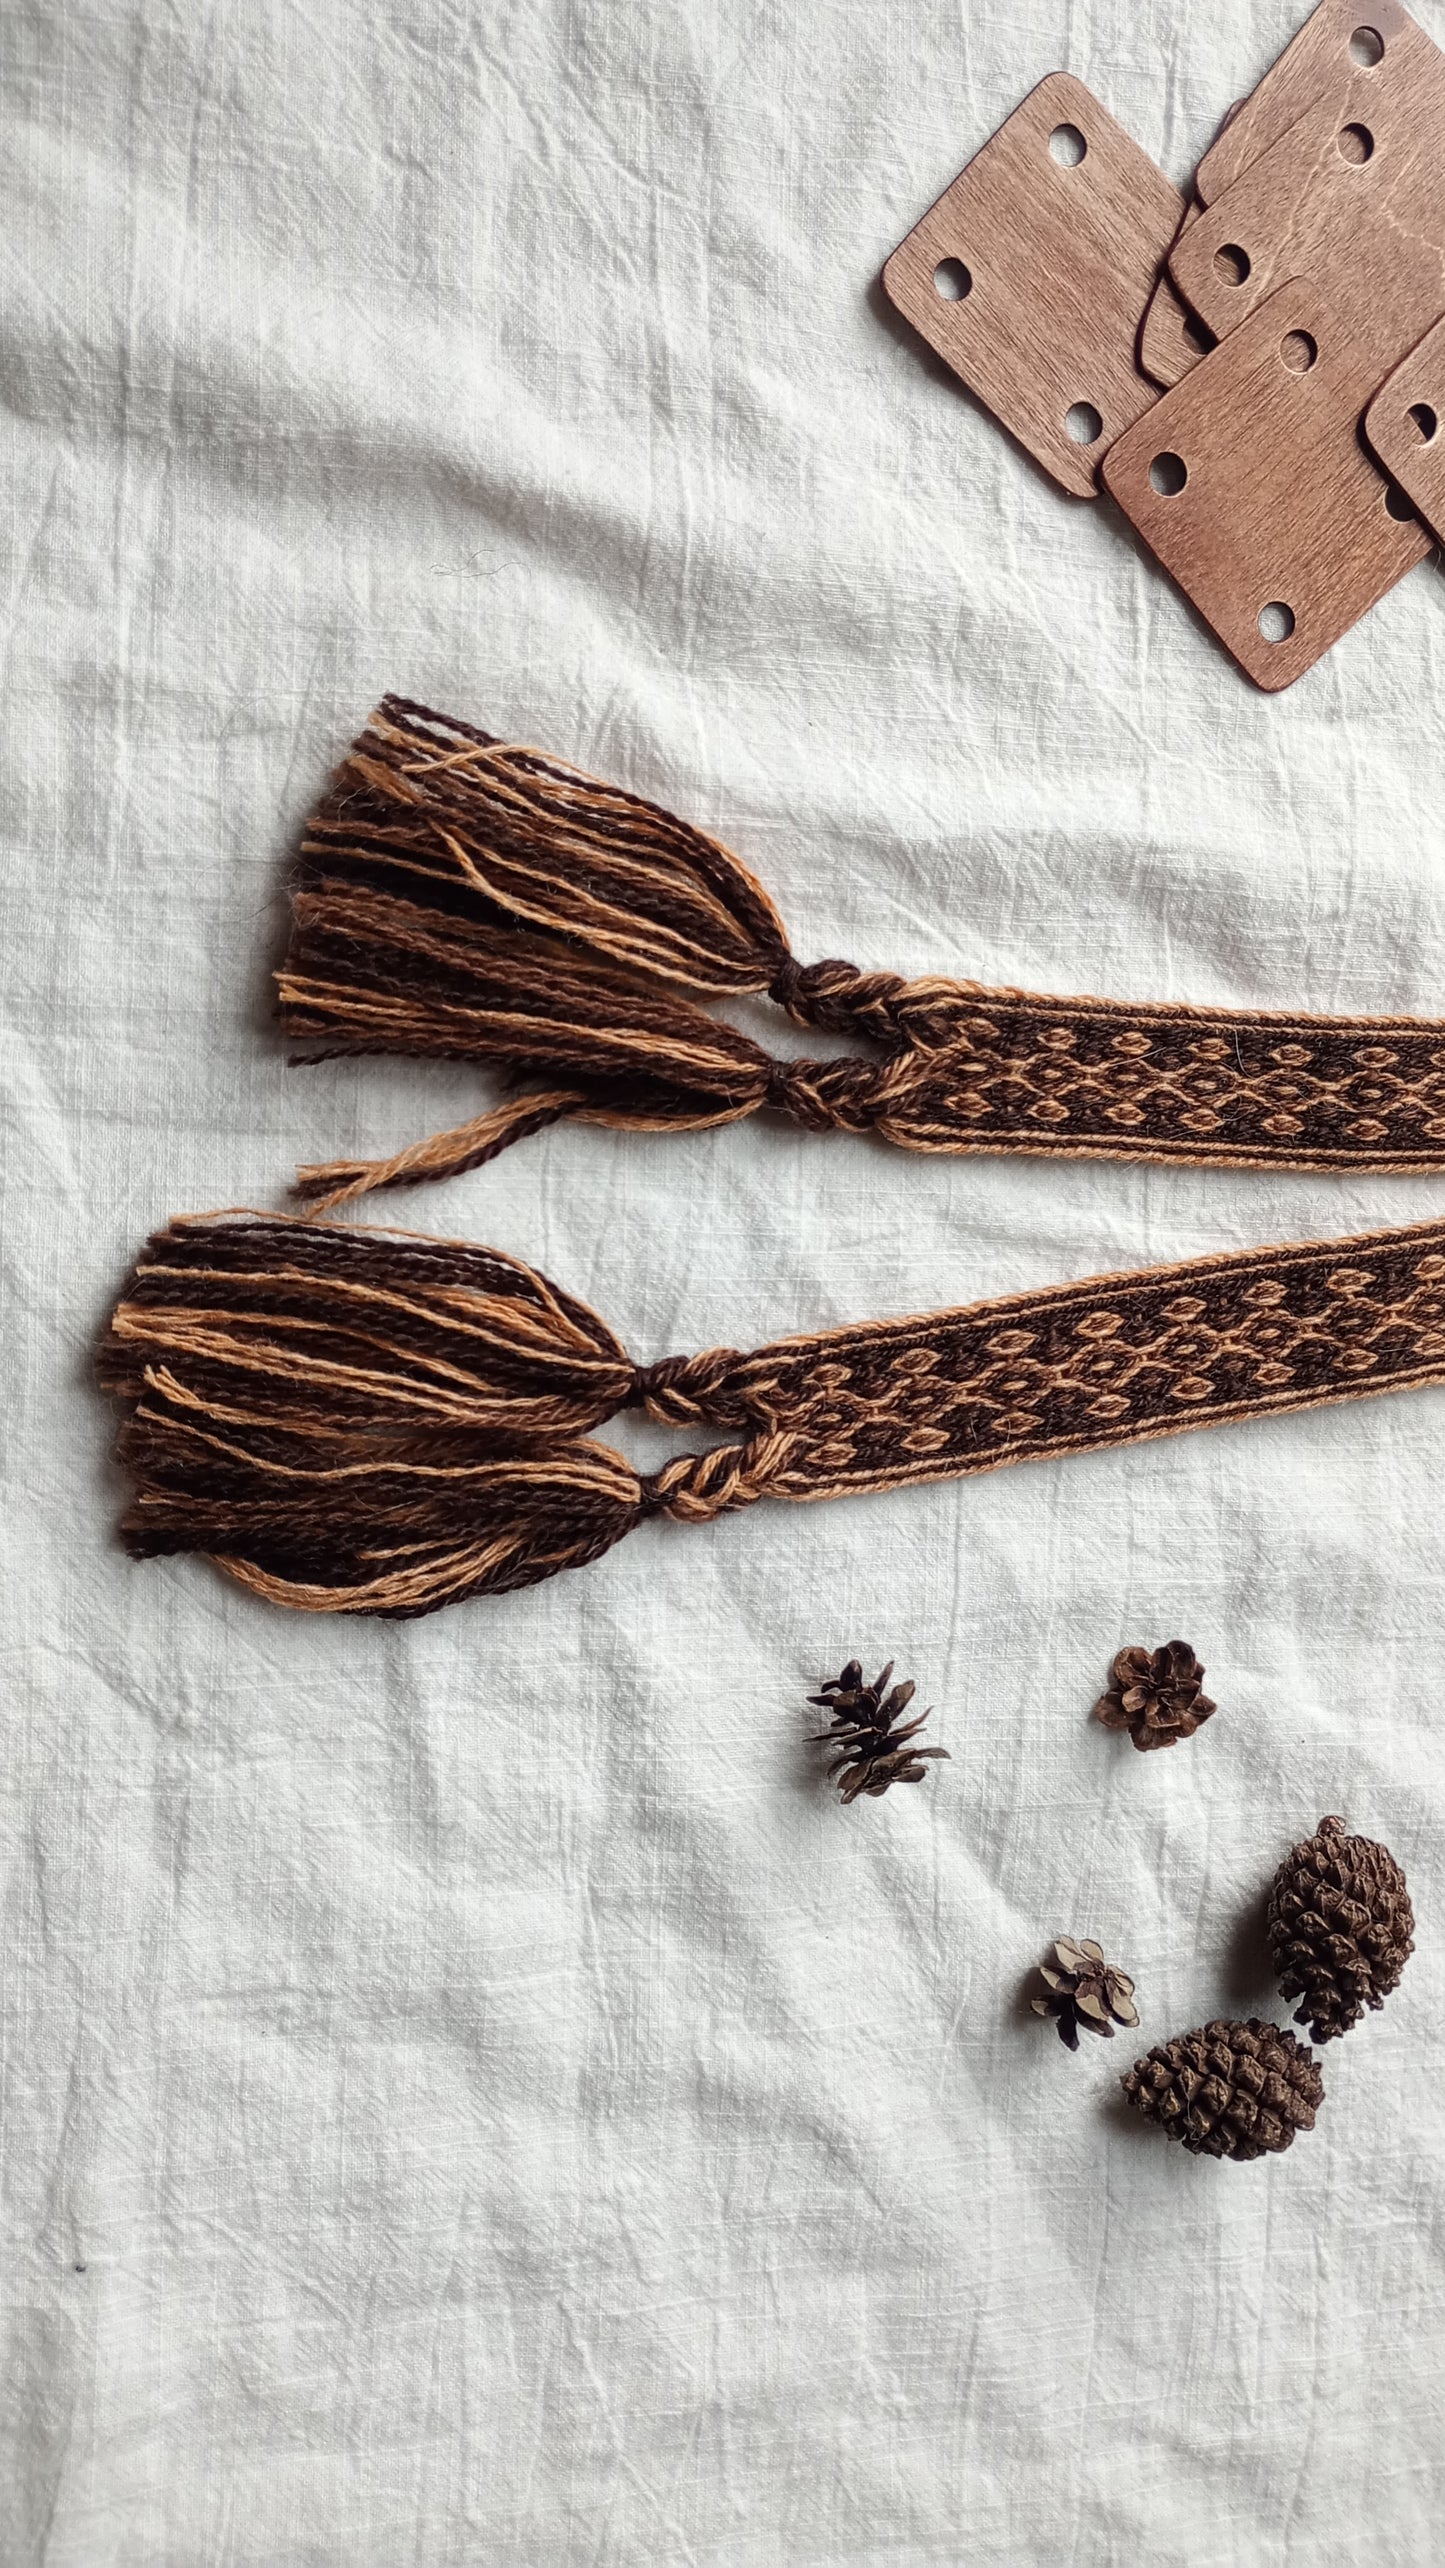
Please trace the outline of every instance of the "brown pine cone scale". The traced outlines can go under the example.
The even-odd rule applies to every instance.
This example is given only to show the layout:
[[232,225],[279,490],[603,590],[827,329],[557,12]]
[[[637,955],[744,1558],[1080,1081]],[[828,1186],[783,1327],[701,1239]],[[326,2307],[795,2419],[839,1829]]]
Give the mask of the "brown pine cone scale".
[[1217,2158],[1249,2161],[1290,2148],[1298,2131],[1312,2130],[1325,2089],[1314,2055],[1288,2030],[1253,2018],[1246,2022],[1216,2021],[1151,2049],[1120,2081],[1132,2105],[1188,2151]]
[[1097,1720],[1112,1729],[1130,1731],[1136,1749],[1148,1752],[1193,1736],[1218,1707],[1203,1691],[1204,1669],[1190,1645],[1177,1639],[1151,1652],[1142,1646],[1122,1649],[1112,1663],[1110,1686],[1094,1707]]
[[1038,1970],[1047,1994],[1032,1999],[1033,2013],[1055,2019],[1061,2041],[1076,2053],[1080,2029],[1113,2039],[1116,2024],[1135,2029],[1140,2020],[1134,2004],[1135,1982],[1108,1962],[1100,1944],[1090,1939],[1058,1938],[1052,1946],[1049,1959]]
[[1347,1833],[1341,1818],[1326,1817],[1313,1837],[1296,1846],[1277,1872],[1270,1896],[1266,1933],[1283,1995],[1303,1999],[1294,2020],[1309,2025],[1312,2039],[1322,2043],[1350,2031],[1367,2008],[1377,2012],[1399,1981],[1413,1946],[1414,1917],[1403,1871],[1384,1845]]
[[894,1662],[890,1661],[871,1684],[865,1684],[861,1663],[855,1659],[846,1665],[838,1678],[828,1681],[809,1703],[830,1713],[832,1726],[812,1739],[841,1751],[829,1771],[845,1805],[861,1796],[881,1797],[895,1784],[920,1782],[925,1778],[928,1760],[948,1760],[949,1751],[917,1743],[932,1709],[905,1723],[903,1717],[917,1689],[910,1680],[888,1690]]

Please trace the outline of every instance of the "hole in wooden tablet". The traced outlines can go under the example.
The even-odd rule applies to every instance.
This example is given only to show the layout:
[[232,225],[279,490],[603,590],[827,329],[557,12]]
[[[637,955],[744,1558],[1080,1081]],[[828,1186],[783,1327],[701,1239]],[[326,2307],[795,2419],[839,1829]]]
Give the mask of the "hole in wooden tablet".
[[1287,369],[1302,376],[1312,369],[1318,358],[1318,345],[1312,335],[1304,331],[1296,330],[1286,334],[1281,343],[1281,356]]
[[1080,402],[1073,405],[1066,414],[1065,426],[1070,439],[1080,447],[1089,447],[1097,443],[1103,433],[1103,422],[1101,414],[1091,403]]
[[1439,423],[1437,413],[1430,405],[1423,403],[1411,405],[1407,415],[1416,428],[1423,443],[1432,443],[1438,431]]
[[940,299],[951,302],[959,302],[967,298],[973,287],[972,273],[962,260],[951,257],[941,261],[935,269],[933,281],[935,290]]
[[1274,601],[1263,607],[1258,620],[1259,631],[1266,642],[1275,645],[1285,642],[1295,633],[1297,619],[1288,605],[1281,601]]
[[1385,510],[1393,520],[1402,523],[1410,522],[1416,514],[1411,502],[1399,485],[1392,483],[1386,487],[1384,499]]
[[1374,69],[1382,61],[1385,50],[1384,40],[1376,29],[1366,24],[1355,29],[1350,39],[1348,48],[1351,60],[1360,69]]
[[1357,123],[1346,125],[1339,134],[1337,147],[1342,158],[1351,165],[1362,166],[1372,158],[1375,148],[1374,136],[1366,126]]
[[1062,124],[1054,130],[1050,137],[1049,148],[1052,157],[1060,167],[1071,169],[1081,165],[1087,154],[1087,141],[1081,130],[1070,124]]
[[1241,287],[1250,277],[1251,263],[1246,251],[1237,244],[1224,244],[1216,251],[1213,263],[1215,273],[1223,283]]
[[1178,496],[1188,484],[1188,469],[1182,458],[1173,452],[1163,452],[1154,458],[1149,469],[1150,486],[1158,495],[1166,497]]

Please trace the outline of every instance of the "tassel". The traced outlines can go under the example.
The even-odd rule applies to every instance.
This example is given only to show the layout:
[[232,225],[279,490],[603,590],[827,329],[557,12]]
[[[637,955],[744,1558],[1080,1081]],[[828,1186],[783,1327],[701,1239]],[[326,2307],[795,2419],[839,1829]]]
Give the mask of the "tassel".
[[[240,1212],[177,1220],[151,1241],[113,1315],[101,1359],[102,1382],[127,1403],[120,1455],[135,1487],[122,1532],[136,1557],[200,1551],[263,1598],[305,1610],[413,1616],[468,1596],[502,1593],[594,1561],[650,1515],[698,1525],[767,1497],[803,1501],[896,1488],[1445,1381],[1445,1223],[1214,1258],[1056,1287],[955,1310],[790,1338],[748,1355],[726,1347],[638,1369],[600,1317],[518,1261],[462,1243]],[[645,1476],[589,1432],[629,1404],[660,1422],[722,1438]]]
[[[1333,1018],[1038,995],[937,978],[910,982],[834,960],[799,966],[769,896],[729,849],[665,811],[553,759],[389,696],[373,716],[306,831],[299,864],[290,950],[278,979],[282,1030],[314,1060],[364,1052],[446,1057],[492,1065],[520,1091],[501,1107],[387,1159],[330,1162],[301,1169],[296,1190],[318,1210],[375,1190],[459,1173],[563,1117],[629,1130],[704,1130],[771,1108],[816,1131],[870,1132],[919,1153],[1001,1153],[1321,1171],[1426,1172],[1445,1168],[1445,1022]],[[868,1056],[778,1060],[699,1002],[769,995],[795,1022],[872,1046]]]

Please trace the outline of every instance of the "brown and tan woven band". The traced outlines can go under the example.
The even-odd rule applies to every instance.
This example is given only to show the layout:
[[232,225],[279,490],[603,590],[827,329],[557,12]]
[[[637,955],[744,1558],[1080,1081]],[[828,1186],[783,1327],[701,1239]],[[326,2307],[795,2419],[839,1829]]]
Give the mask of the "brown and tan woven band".
[[[597,1558],[650,1514],[696,1524],[766,1497],[805,1501],[964,1476],[1009,1465],[1445,1381],[1445,1223],[1219,1257],[1036,1291],[964,1308],[784,1340],[750,1355],[725,1348],[638,1368],[598,1316],[516,1260],[461,1243],[240,1212],[177,1221],[151,1241],[113,1315],[102,1358],[103,1380],[129,1404],[120,1452],[135,1485],[123,1532],[136,1556],[201,1551],[268,1599],[309,1610],[414,1615],[470,1595],[508,1591]],[[630,1403],[668,1424],[728,1438],[644,1475],[587,1432]]]
[[[1035,995],[946,979],[907,980],[833,961],[800,967],[766,891],[728,849],[665,811],[550,758],[389,697],[368,724],[304,835],[288,957],[279,977],[281,1027],[313,1060],[341,1053],[392,1053],[468,1059],[501,1069],[515,1089],[502,1105],[385,1160],[337,1162],[301,1170],[297,1190],[319,1209],[353,1195],[460,1172],[564,1116],[629,1129],[702,1129],[772,1108],[815,1130],[870,1131],[915,1152],[1062,1155],[1243,1167],[1402,1172],[1445,1168],[1445,1023],[1256,1012]],[[868,1043],[869,1052],[780,1061],[697,1001],[768,993],[799,1024]]]

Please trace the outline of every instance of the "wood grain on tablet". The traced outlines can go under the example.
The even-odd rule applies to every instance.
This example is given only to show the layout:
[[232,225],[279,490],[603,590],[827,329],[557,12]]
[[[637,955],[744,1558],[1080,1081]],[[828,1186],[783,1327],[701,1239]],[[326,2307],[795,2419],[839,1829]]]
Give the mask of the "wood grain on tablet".
[[1431,45],[1402,78],[1385,85],[1390,55],[1376,72],[1322,98],[1183,235],[1171,257],[1171,272],[1184,298],[1221,340],[1276,288],[1293,277],[1309,278],[1327,298],[1376,385],[1445,310],[1445,58]]
[[[1215,336],[1186,305],[1166,268],[1161,274],[1140,329],[1139,360],[1143,372],[1165,389],[1180,381],[1215,344]],[[1204,205],[1196,189],[1187,202],[1178,239],[1200,218]],[[1228,110],[1219,129],[1222,134],[1240,113],[1243,102],[1236,101]]]
[[1248,99],[1241,104],[1200,165],[1195,186],[1204,204],[1211,205],[1238,181],[1243,172],[1273,146],[1324,91],[1345,88],[1358,73],[1385,74],[1391,81],[1410,72],[1424,54],[1438,49],[1398,0],[1323,0]]
[[1372,385],[1371,369],[1321,293],[1306,281],[1292,281],[1255,312],[1115,445],[1104,464],[1104,483],[1254,683],[1271,693],[1293,683],[1430,549],[1428,537],[1391,490],[1362,449],[1358,422]]
[[[1141,325],[1139,344],[1139,362],[1143,372],[1160,387],[1169,388],[1183,379],[1215,344],[1214,334],[1193,314],[1182,299],[1167,268],[1161,274]],[[1186,207],[1179,237],[1198,220],[1204,208],[1195,201]]]
[[1445,321],[1441,319],[1379,390],[1365,416],[1365,434],[1384,470],[1395,479],[1440,542],[1445,542]]
[[898,310],[1064,489],[1077,497],[1098,496],[1098,463],[1111,443],[1158,398],[1136,363],[1140,323],[1184,210],[1181,195],[1081,83],[1056,73],[1038,87],[948,189],[886,263],[883,285]]

